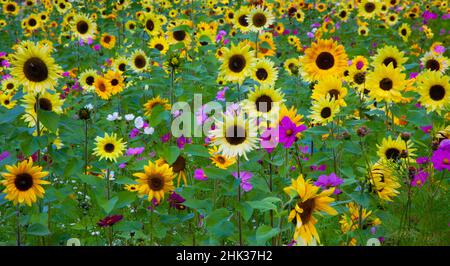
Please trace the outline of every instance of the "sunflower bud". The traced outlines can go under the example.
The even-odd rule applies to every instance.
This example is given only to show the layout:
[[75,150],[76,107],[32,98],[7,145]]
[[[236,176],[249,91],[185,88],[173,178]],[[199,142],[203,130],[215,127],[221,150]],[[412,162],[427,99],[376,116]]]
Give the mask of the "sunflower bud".
[[369,132],[369,131],[366,126],[361,126],[363,127],[358,128],[356,132],[359,137],[365,137]]
[[400,136],[402,137],[400,138],[404,141],[408,141],[411,137],[411,134],[407,132],[402,132]]
[[78,118],[82,120],[86,120],[90,119],[90,110],[87,108],[84,107],[82,108],[78,111]]

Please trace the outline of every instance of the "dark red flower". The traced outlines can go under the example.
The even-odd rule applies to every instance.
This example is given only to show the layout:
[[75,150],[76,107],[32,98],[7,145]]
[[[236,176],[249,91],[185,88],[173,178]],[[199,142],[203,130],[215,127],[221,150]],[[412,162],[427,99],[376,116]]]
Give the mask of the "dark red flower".
[[115,224],[123,219],[123,216],[121,215],[110,215],[112,216],[108,216],[103,219],[102,219],[96,224],[101,227],[106,227],[111,226]]

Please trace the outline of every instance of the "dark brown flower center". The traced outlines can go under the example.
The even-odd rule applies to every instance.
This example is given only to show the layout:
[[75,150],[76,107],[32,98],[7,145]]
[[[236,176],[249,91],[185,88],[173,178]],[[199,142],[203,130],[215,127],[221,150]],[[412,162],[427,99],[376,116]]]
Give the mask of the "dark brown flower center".
[[94,83],[95,79],[93,76],[88,76],[85,81],[86,81],[86,84],[90,86]]
[[228,65],[230,70],[236,73],[238,73],[242,71],[245,67],[246,65],[246,60],[244,56],[242,55],[233,55],[229,60],[229,61]]
[[231,126],[227,129],[225,139],[226,137],[227,142],[232,145],[238,145],[243,143],[246,139],[246,132],[244,128],[240,126],[236,125],[232,126]]
[[304,202],[300,202],[297,204],[303,211],[300,215],[301,220],[302,224],[307,224],[310,220],[312,216],[315,206],[315,200],[313,199],[309,199]]
[[112,79],[111,81],[111,85],[113,86],[117,86],[119,83],[120,82],[116,79]]
[[266,95],[261,95],[261,96],[257,98],[255,102],[256,106],[256,109],[260,112],[269,112],[272,108],[272,102],[273,102],[271,97]]
[[172,168],[174,173],[178,173],[184,170],[185,170],[186,164],[186,159],[184,157],[180,156],[178,156],[177,160],[172,164]]
[[134,63],[136,67],[140,69],[145,67],[146,66],[146,62],[145,58],[141,55],[139,55],[134,59]]
[[6,10],[10,12],[14,12],[16,10],[15,5],[11,4],[9,4],[6,6]]
[[[52,103],[49,99],[45,98],[39,98],[39,109],[42,110],[48,111],[52,111]],[[35,112],[36,110],[36,105],[35,107]]]
[[118,69],[123,72],[126,70],[126,64],[125,63],[121,63],[120,65],[119,63]]
[[298,70],[299,70],[298,66],[294,65],[296,64],[290,63],[288,66],[289,70],[290,68],[291,73],[295,75],[298,74]]
[[111,36],[108,35],[104,37],[104,42],[108,44],[111,40]]
[[164,47],[163,45],[158,43],[158,44],[155,45],[155,48],[160,51],[161,51],[165,48]]
[[383,62],[384,65],[387,66],[388,66],[391,62],[393,66],[395,68],[397,68],[397,62],[394,58],[390,57],[388,57],[384,59]]
[[366,3],[364,6],[365,11],[368,13],[370,13],[374,11],[376,7],[374,3]]
[[114,144],[110,143],[107,143],[104,147],[104,151],[108,153],[112,153],[115,149],[115,148]]
[[100,83],[98,87],[101,92],[105,92],[106,90],[106,86],[103,82],[101,83]]
[[440,63],[438,61],[434,59],[431,59],[427,61],[425,67],[430,70],[435,71],[441,70],[440,69]]
[[339,90],[335,89],[331,89],[333,90],[329,90],[328,93],[333,100],[333,97],[336,101],[338,99],[340,94]]
[[225,163],[226,161],[224,157],[222,156],[218,156],[217,159],[217,161],[221,164]]
[[341,18],[345,18],[347,14],[348,13],[344,10],[340,12],[339,15]]
[[150,19],[146,21],[146,29],[150,31],[153,31],[154,27],[154,22]]
[[393,83],[391,79],[387,78],[383,78],[379,83],[379,87],[383,90],[388,91],[392,89],[393,87]]
[[32,57],[27,60],[24,64],[24,74],[26,78],[33,82],[40,82],[46,80],[48,76],[48,70],[47,66],[44,61],[37,57]]
[[89,27],[88,23],[85,21],[79,21],[76,26],[77,30],[80,34],[84,34],[88,32]]
[[247,27],[248,25],[248,23],[246,19],[246,15],[241,15],[238,20],[239,24],[242,26]]
[[256,73],[256,77],[260,80],[264,81],[265,80],[268,78],[268,73],[265,68],[261,68],[257,69]]
[[158,175],[154,175],[148,178],[148,184],[151,190],[155,191],[159,191],[159,190],[163,189],[164,185],[164,181],[162,176]]
[[438,101],[442,100],[445,96],[446,92],[445,88],[441,85],[433,85],[432,87],[431,85],[429,92],[430,98],[436,101]]
[[320,113],[321,117],[325,119],[330,117],[331,115],[331,109],[330,107],[326,107],[322,109]]
[[33,27],[37,25],[37,21],[33,18],[29,19],[28,22],[29,26]]
[[407,35],[407,30],[406,29],[402,29],[401,32],[402,35],[405,36]]
[[174,31],[173,35],[174,39],[178,41],[182,41],[184,40],[186,36],[186,32],[182,30],[177,30],[179,31]]
[[6,86],[7,91],[8,90],[12,90],[14,88],[14,84],[10,83],[9,82]]
[[265,25],[267,21],[267,17],[262,13],[257,13],[252,17],[252,21],[253,25],[259,28],[265,26]]
[[331,53],[327,52],[323,52],[319,54],[316,59],[316,64],[318,68],[323,70],[327,70],[333,67],[335,62],[334,57]]
[[398,149],[394,148],[390,148],[386,150],[385,154],[387,159],[391,159],[396,160],[398,159],[400,155],[400,151]]
[[359,85],[363,84],[365,81],[365,74],[362,72],[358,72],[360,73],[356,73],[353,78],[354,82]]
[[28,173],[22,173],[17,175],[14,181],[15,187],[20,191],[26,191],[30,189],[33,185],[33,180],[32,176]]

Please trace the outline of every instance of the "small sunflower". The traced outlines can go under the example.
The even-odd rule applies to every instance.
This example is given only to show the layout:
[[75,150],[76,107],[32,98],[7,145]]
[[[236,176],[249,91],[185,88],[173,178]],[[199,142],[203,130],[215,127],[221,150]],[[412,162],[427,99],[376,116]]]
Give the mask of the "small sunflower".
[[168,99],[165,99],[161,98],[158,94],[158,96],[151,99],[147,101],[144,105],[145,115],[147,116],[151,116],[153,108],[158,105],[163,107],[163,109],[168,111],[171,110],[171,106],[169,103]]
[[157,15],[153,13],[147,13],[143,16],[142,21],[145,30],[148,34],[153,35],[159,34],[161,28],[160,27],[161,24],[159,19]]
[[137,72],[141,72],[145,71],[148,67],[149,64],[148,59],[145,53],[145,52],[140,49],[137,49],[131,56],[130,62],[129,64],[134,71]]
[[10,109],[14,108],[17,102],[17,101],[12,99],[14,96],[14,94],[10,94],[2,93],[4,94],[0,94],[0,104],[4,107],[8,109]]
[[399,137],[398,135],[397,139],[393,139],[390,135],[389,137],[382,140],[381,145],[377,145],[378,150],[377,153],[379,157],[382,161],[390,161],[397,162],[401,158],[402,152],[407,151],[407,157],[410,158],[414,157],[416,149],[415,149],[411,140],[409,140],[406,142]]
[[323,40],[320,39],[316,42],[312,43],[311,47],[305,50],[305,55],[300,60],[302,70],[301,72],[305,79],[309,81],[318,80],[324,77],[332,75],[338,77],[342,77],[344,72],[348,65],[348,58],[344,48],[342,45],[338,45],[333,39]]
[[233,157],[228,157],[223,155],[218,152],[218,148],[216,146],[212,146],[212,148],[208,149],[209,153],[211,157],[210,158],[213,164],[217,167],[221,169],[226,169],[230,166],[236,163],[236,159]]
[[97,76],[95,79],[94,83],[95,89],[96,94],[102,99],[104,100],[108,100],[111,96],[111,89],[110,82],[108,82],[105,78],[101,76]]
[[333,76],[329,76],[322,79],[315,85],[311,98],[314,100],[318,100],[325,97],[329,96],[330,98],[335,100],[338,105],[342,107],[346,106],[345,100],[344,98],[347,94],[347,90],[344,86],[343,88],[341,79]]
[[361,3],[358,4],[359,9],[358,11],[358,15],[363,17],[366,19],[370,19],[374,18],[379,11],[380,5],[380,3],[376,0],[362,0]]
[[95,90],[95,84],[94,84],[97,77],[98,76],[96,71],[92,69],[87,69],[80,74],[79,81],[83,89],[89,92],[91,92]]
[[19,7],[17,3],[13,1],[9,1],[3,4],[3,13],[5,14],[12,15],[16,16],[19,12]]
[[398,68],[401,70],[405,69],[404,68],[403,64],[407,61],[408,57],[404,57],[404,52],[399,51],[397,47],[393,46],[386,46],[378,49],[376,55],[372,57],[373,62],[372,63],[375,68],[381,65],[383,65],[388,66],[389,64],[393,64],[393,68]]
[[132,192],[137,192],[139,188],[140,187],[136,184],[127,184],[124,186],[125,190]]
[[250,30],[256,32],[263,30],[273,24],[274,20],[274,17],[270,11],[268,10],[263,6],[258,6],[254,8],[253,8],[247,16],[246,19]]
[[85,41],[87,41],[89,38],[94,40],[97,29],[97,24],[90,18],[85,14],[79,13],[74,16],[72,22],[71,20],[72,28],[72,32],[79,38]]
[[128,69],[128,64],[129,60],[125,57],[121,56],[114,60],[114,68],[118,71],[122,73],[126,72]]
[[237,11],[235,15],[234,27],[238,29],[243,33],[245,33],[249,31],[250,30],[250,26],[247,20],[247,17],[250,13],[250,8],[247,6],[241,6],[239,10]]
[[158,165],[150,161],[144,167],[144,172],[133,173],[133,176],[137,177],[138,187],[139,185],[138,192],[141,195],[147,195],[149,201],[156,199],[159,203],[164,197],[165,193],[170,193],[168,192],[174,191],[175,188],[173,183],[174,175],[172,168],[167,164]]
[[166,54],[169,48],[169,44],[166,39],[162,36],[158,36],[160,37],[155,37],[151,39],[148,43],[148,47],[151,48],[158,50],[162,55]]
[[300,66],[300,62],[299,58],[288,58],[284,63],[284,69],[290,74],[288,75],[297,76],[299,73]]
[[[260,118],[259,122],[265,122],[269,124],[276,123],[278,119],[279,110],[280,106],[284,101],[284,95],[280,89],[275,89],[271,87],[264,86],[256,87],[255,85],[255,90],[249,92],[247,99],[243,104],[243,108],[248,111],[249,116],[253,118]],[[267,126],[263,123],[262,126]]]
[[370,178],[371,190],[378,195],[379,198],[386,201],[393,201],[393,198],[397,196],[400,193],[397,189],[401,187],[401,186],[396,177],[392,172],[392,171],[388,166],[379,162],[374,164],[371,170],[370,174]]
[[311,113],[310,117],[314,123],[322,124],[326,124],[332,121],[337,113],[339,112],[340,108],[338,103],[334,100],[327,96],[326,98],[322,98],[318,100],[313,102],[313,105],[311,109]]
[[259,82],[261,86],[262,85],[269,86],[274,86],[276,81],[278,77],[278,71],[275,67],[273,62],[270,60],[266,58],[261,58],[263,59],[257,59],[255,67],[252,76],[254,80]]
[[14,205],[24,203],[30,206],[37,201],[37,198],[43,198],[45,193],[44,189],[41,185],[51,184],[49,182],[41,179],[48,175],[48,172],[42,171],[42,167],[38,166],[33,166],[33,161],[29,159],[21,162],[16,165],[6,165],[6,170],[9,171],[1,175],[5,178],[0,182],[6,187],[2,193],[6,193],[5,199],[12,201]]
[[369,90],[369,96],[378,101],[395,102],[399,102],[402,98],[401,91],[403,91],[406,85],[405,74],[401,73],[399,68],[395,68],[391,62],[388,66],[382,64],[377,66],[372,72],[367,75],[366,83]]
[[110,49],[114,48],[116,40],[116,37],[112,35],[105,33],[104,33],[101,38],[100,43],[103,47],[110,50]]
[[96,141],[93,155],[99,156],[100,160],[104,159],[116,162],[119,157],[122,156],[125,149],[126,142],[123,142],[122,138],[118,139],[115,133],[108,135],[108,133],[105,133],[104,137],[97,136],[94,141]]
[[236,45],[232,44],[230,48],[223,48],[223,61],[220,67],[220,75],[224,77],[228,80],[226,81],[242,83],[246,77],[250,77],[251,76],[255,66],[256,60],[253,55],[250,51],[250,46],[240,43],[242,44]]
[[449,64],[449,59],[444,56],[440,54],[436,54],[431,51],[426,53],[425,53],[423,57],[421,58],[421,62],[425,69],[432,71],[436,71],[442,73],[440,74],[445,74],[448,68]]
[[107,72],[104,77],[109,83],[109,87],[111,90],[111,94],[114,95],[119,93],[123,91],[124,87],[124,79],[119,71],[111,71],[111,70]]

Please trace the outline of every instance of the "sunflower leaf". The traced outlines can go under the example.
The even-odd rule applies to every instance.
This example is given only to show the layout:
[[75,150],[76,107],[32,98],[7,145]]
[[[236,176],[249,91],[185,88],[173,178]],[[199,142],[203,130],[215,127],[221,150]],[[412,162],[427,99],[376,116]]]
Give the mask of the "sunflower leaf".
[[53,132],[56,132],[58,128],[59,118],[59,117],[56,113],[48,111],[38,110],[38,114],[39,120],[46,128]]

